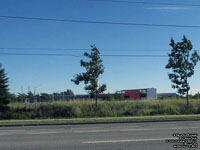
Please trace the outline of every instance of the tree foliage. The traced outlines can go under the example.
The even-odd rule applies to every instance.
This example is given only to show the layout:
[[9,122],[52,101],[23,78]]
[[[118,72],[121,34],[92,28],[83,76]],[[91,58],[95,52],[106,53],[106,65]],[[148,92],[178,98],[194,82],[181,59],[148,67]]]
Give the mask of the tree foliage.
[[182,40],[182,42],[177,42],[176,44],[172,37],[170,45],[172,48],[171,53],[167,56],[169,56],[168,64],[166,65],[166,69],[172,69],[172,73],[170,73],[168,74],[169,78],[172,82],[172,88],[177,89],[177,93],[178,93],[183,96],[185,96],[186,94],[187,99],[187,103],[189,106],[188,95],[188,91],[190,90],[190,86],[188,80],[188,78],[192,76],[194,73],[194,68],[199,60],[199,56],[197,52],[198,51],[193,51],[192,55],[191,52],[193,48],[191,41],[189,40],[184,36]]
[[47,93],[41,93],[40,96],[40,98],[39,98],[41,102],[45,102],[46,101],[47,102],[51,100],[51,95]]
[[15,94],[9,92],[8,97],[9,102],[12,103],[17,102],[17,98]]
[[73,96],[74,94],[72,90],[71,89],[67,89],[64,93],[66,95],[68,95]]
[[24,93],[18,93],[17,98],[18,103],[19,102],[23,102],[23,104],[26,100],[27,99],[27,95]]
[[34,102],[35,98],[35,96],[30,90],[27,94],[27,100],[30,102]]
[[94,46],[91,46],[91,54],[90,54],[86,52],[85,51],[84,56],[88,58],[91,61],[86,61],[82,60],[80,61],[80,65],[86,69],[86,72],[77,74],[75,76],[73,80],[72,78],[72,82],[73,82],[78,85],[80,82],[84,82],[85,86],[85,90],[89,91],[91,98],[97,97],[97,94],[102,93],[106,90],[106,86],[105,84],[101,85],[98,85],[98,79],[101,74],[103,74],[104,70],[103,63],[102,65],[102,60],[100,57],[100,53],[98,49]]
[[8,106],[7,106],[9,103],[9,95],[8,82],[8,78],[6,76],[5,69],[3,69],[1,63],[0,65],[0,113],[4,113],[8,110]]

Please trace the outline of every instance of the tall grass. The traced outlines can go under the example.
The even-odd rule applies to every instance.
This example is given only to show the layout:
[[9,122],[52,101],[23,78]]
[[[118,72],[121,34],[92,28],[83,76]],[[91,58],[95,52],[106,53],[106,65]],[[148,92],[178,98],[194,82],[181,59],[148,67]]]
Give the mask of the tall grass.
[[131,116],[139,116],[162,115],[170,115],[193,114],[200,114],[200,100],[190,100],[190,106],[186,108],[186,104],[185,100],[150,100],[134,101],[128,100],[130,101],[99,101],[97,111],[95,105],[95,101],[73,101],[63,102],[41,103],[24,104],[22,103],[13,103],[9,105],[10,108],[9,119],[31,119],[54,118],[76,118],[97,117],[108,117]]

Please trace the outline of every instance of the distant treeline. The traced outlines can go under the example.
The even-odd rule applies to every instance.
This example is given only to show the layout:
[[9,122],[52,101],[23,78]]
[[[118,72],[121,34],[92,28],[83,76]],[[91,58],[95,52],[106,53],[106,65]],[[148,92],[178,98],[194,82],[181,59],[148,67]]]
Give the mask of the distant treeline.
[[[27,103],[33,103],[38,102],[36,103],[45,102],[63,101],[76,100],[92,100],[94,99],[89,96],[91,95],[84,94],[80,95],[76,95],[70,90],[65,91],[67,92],[54,93],[50,94],[46,93],[36,94],[32,93],[31,91],[26,94],[24,93],[18,93],[18,95],[12,94],[9,95],[10,99],[9,97],[10,102]],[[119,100],[124,100],[124,96],[123,98],[122,94],[115,93],[113,94],[100,94],[98,95],[98,99],[106,100],[110,101]]]
[[[79,95],[75,95],[72,90],[66,90],[68,91],[58,93],[54,93],[50,94],[46,93],[36,94],[32,93],[31,91],[26,94],[24,93],[18,93],[17,95],[13,94],[9,94],[9,101],[12,103],[18,102],[19,103],[32,103],[49,102],[60,101],[79,100],[92,100],[94,99],[89,97],[91,96],[86,94]],[[124,98],[124,96],[123,95],[116,92],[117,93],[100,94],[98,95],[98,99],[102,100],[113,101],[124,100],[128,100],[128,98]],[[182,96],[178,96],[174,92],[175,96],[158,96],[157,98],[161,100],[170,99],[181,99],[186,98]],[[192,99],[200,99],[200,94],[198,93],[194,95],[189,95],[189,98]]]

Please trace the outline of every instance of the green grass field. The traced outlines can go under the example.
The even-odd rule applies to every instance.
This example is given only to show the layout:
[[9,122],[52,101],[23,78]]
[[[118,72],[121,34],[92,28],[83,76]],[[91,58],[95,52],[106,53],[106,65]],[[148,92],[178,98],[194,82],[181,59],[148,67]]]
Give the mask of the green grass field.
[[42,119],[47,119],[78,118],[84,118],[107,117],[128,117],[151,116],[156,116],[175,115],[200,114],[200,100],[190,100],[190,106],[186,108],[186,100],[179,100],[174,99],[170,100],[153,100],[131,101],[132,100],[126,101],[99,101],[97,111],[95,105],[95,101],[67,101],[63,102],[41,103],[24,104],[22,103],[13,103],[9,104],[10,110],[6,117],[2,117],[2,119]]

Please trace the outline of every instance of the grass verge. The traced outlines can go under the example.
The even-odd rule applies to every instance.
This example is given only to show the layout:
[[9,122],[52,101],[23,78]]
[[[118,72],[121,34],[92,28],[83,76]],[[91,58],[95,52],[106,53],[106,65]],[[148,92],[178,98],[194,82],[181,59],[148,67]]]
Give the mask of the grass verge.
[[62,124],[85,123],[98,123],[117,122],[122,122],[147,121],[154,121],[171,120],[175,120],[196,119],[200,119],[200,115],[162,115],[160,116],[147,116],[129,117],[111,117],[93,118],[84,118],[66,119],[48,119],[30,120],[1,120],[0,122],[0,126],[13,125],[34,125],[51,124]]
[[200,114],[200,100],[190,100],[190,105],[186,106],[185,100],[177,100],[174,99],[170,100],[151,100],[131,101],[133,100],[125,101],[99,101],[98,105],[98,109],[96,109],[95,101],[66,101],[62,102],[42,103],[32,103],[28,104],[20,103],[22,104],[17,103],[13,103],[9,105],[10,110],[6,117],[0,115],[0,119],[17,120],[24,120],[47,119],[51,118],[56,119],[61,119],[84,118],[92,118],[115,117],[130,117],[145,116],[180,115],[185,115]]

